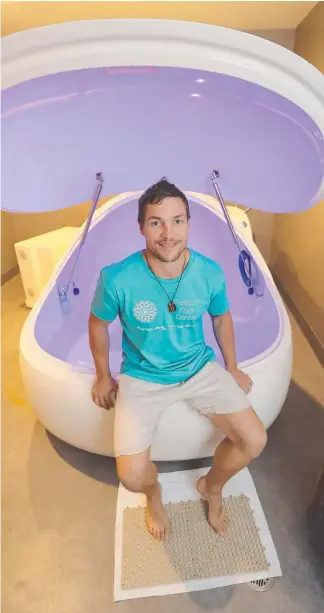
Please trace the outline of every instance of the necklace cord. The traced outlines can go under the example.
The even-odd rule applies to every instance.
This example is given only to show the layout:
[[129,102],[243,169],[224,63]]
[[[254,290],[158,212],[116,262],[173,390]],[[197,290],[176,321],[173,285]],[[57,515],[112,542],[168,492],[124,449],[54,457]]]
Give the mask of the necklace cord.
[[168,297],[169,301],[168,307],[170,312],[172,312],[177,309],[175,309],[174,299],[179,287],[185,268],[186,264],[186,258],[185,258],[181,274],[176,289],[172,298],[172,300],[161,283],[157,276],[152,269],[150,265],[147,257],[145,253],[145,258],[149,268],[157,281],[162,289]]

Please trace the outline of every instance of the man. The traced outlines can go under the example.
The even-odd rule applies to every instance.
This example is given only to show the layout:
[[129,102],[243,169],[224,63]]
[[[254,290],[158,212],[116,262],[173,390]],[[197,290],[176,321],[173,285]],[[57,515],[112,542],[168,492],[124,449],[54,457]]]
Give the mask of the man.
[[[108,409],[113,405],[113,396],[116,395],[114,444],[119,479],[129,491],[145,493],[147,500],[147,523],[149,531],[157,540],[164,540],[170,533],[170,526],[162,502],[156,467],[150,460],[150,448],[161,417],[166,408],[180,399],[184,399],[197,411],[225,433],[225,438],[216,449],[212,466],[207,475],[198,480],[197,488],[202,498],[208,502],[208,518],[211,525],[219,534],[226,534],[228,520],[222,509],[222,490],[226,482],[261,453],[266,443],[266,430],[250,404],[247,394],[253,385],[251,379],[239,369],[236,360],[233,324],[229,309],[224,274],[219,264],[187,247],[190,216],[187,198],[177,187],[163,179],[143,193],[139,200],[138,219],[140,231],[146,240],[146,249],[102,269],[93,300],[89,322],[89,341],[96,369],[96,379],[91,393],[95,403]],[[123,329],[123,362],[118,384],[112,377],[109,367],[109,324],[119,315]],[[213,350],[205,344],[201,317],[206,311],[211,316],[215,337],[224,358],[225,368],[218,363]]]

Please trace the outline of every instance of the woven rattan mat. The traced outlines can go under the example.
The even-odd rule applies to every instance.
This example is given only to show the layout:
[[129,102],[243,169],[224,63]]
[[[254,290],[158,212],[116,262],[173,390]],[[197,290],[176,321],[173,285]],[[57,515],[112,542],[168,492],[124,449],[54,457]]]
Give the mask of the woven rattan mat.
[[166,543],[156,541],[149,533],[146,526],[146,510],[142,507],[125,508],[123,520],[123,554],[121,588],[130,589],[174,583],[181,581],[268,570],[270,566],[265,554],[265,549],[261,542],[258,529],[255,523],[248,497],[243,494],[239,496],[230,496],[224,499],[224,508],[230,520],[228,534],[224,536],[217,535],[207,521],[207,505],[202,500],[171,503],[164,505],[171,524],[171,536]]

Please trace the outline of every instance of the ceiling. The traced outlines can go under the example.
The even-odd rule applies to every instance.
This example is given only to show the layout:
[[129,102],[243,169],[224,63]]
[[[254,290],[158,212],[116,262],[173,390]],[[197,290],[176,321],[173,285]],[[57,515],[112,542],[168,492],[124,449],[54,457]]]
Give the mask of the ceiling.
[[288,1],[256,1],[252,2],[244,1],[205,2],[197,0],[193,2],[175,2],[171,1],[161,2],[110,2],[82,1],[76,2],[46,1],[2,2],[2,20],[1,29],[4,36],[23,30],[61,22],[109,18],[155,18],[202,22],[242,30],[295,29],[309,13],[318,2]]

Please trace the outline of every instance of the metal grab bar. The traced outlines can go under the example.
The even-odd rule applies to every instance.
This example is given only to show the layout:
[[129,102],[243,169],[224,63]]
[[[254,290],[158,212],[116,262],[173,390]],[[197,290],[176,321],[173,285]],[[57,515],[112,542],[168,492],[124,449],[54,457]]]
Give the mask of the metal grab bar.
[[[62,288],[58,288],[59,299],[61,303],[68,303],[67,293],[68,293],[75,271],[82,247],[85,241],[99,198],[102,188],[104,180],[101,172],[96,174],[96,179],[98,183],[95,189],[91,208],[80,241],[77,252],[75,260],[70,276],[68,280],[67,285]],[[77,288],[73,282],[73,291],[74,295],[78,295],[80,291],[78,287]]]
[[219,171],[214,170],[212,174],[212,180],[216,193],[217,198],[221,206],[226,219],[231,231],[232,235],[233,238],[240,252],[241,252],[241,248],[240,248],[236,234],[231,220],[224,201],[222,197],[221,193],[216,180],[220,175]]
[[216,179],[219,178],[220,174],[218,170],[213,170],[212,175],[212,180],[216,194],[218,200],[220,204],[229,227],[234,241],[239,251],[239,267],[240,271],[244,284],[248,287],[248,291],[249,295],[255,294],[257,298],[261,298],[263,294],[256,291],[255,284],[252,277],[252,267],[251,263],[252,261],[251,257],[246,250],[241,250],[235,231],[233,224],[231,220],[224,201]]

